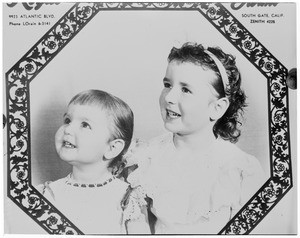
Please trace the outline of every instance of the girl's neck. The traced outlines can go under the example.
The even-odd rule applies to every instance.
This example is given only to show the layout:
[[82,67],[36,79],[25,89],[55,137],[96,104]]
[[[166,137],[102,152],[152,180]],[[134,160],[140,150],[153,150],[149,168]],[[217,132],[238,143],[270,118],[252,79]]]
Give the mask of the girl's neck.
[[97,163],[99,164],[87,164],[81,165],[83,164],[77,165],[73,165],[71,177],[71,179],[77,182],[82,183],[100,183],[106,180],[112,176],[111,172],[108,170],[106,164],[102,163]]
[[203,154],[209,151],[216,140],[216,139],[211,129],[208,133],[201,132],[199,133],[194,133],[186,135],[174,134],[173,140],[175,146],[177,150],[181,151],[185,151],[187,150],[193,152],[199,152]]

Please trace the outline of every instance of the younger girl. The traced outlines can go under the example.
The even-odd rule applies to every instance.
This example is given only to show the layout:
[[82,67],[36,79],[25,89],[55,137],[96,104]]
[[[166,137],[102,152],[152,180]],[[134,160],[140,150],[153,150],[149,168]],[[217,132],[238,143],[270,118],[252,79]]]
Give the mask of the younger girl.
[[72,172],[65,177],[54,182],[48,182],[38,187],[42,194],[51,202],[85,234],[106,234],[135,233],[148,233],[149,227],[146,222],[144,196],[136,190],[129,192],[128,184],[117,178],[124,166],[125,162],[123,158],[131,142],[133,131],[133,113],[127,104],[118,98],[100,90],[90,90],[79,93],[71,100],[63,117],[63,124],[58,130],[55,137],[56,150],[61,159],[72,165]]
[[239,117],[245,106],[245,93],[240,89],[241,77],[232,55],[224,53],[220,48],[210,48],[206,49],[201,45],[186,43],[179,49],[173,47],[168,58],[169,62],[163,82],[164,87],[159,100],[162,118],[165,127],[170,133],[153,139],[149,143],[147,148],[137,151],[134,157],[138,159],[138,169],[129,176],[132,186],[142,184],[147,194],[152,200],[151,212],[155,215],[156,219],[152,219],[152,223],[155,233],[178,234],[196,233],[201,234],[217,234],[243,205],[264,182],[262,170],[257,159],[243,151],[233,144],[240,137],[239,122]]

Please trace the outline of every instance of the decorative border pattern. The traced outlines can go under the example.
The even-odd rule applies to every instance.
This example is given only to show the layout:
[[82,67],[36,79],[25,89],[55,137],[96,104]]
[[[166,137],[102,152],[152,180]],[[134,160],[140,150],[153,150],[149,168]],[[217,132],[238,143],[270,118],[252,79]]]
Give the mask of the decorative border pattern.
[[31,162],[30,143],[30,119],[29,84],[43,69],[76,35],[99,11],[110,10],[116,11],[133,10],[189,10],[198,11],[230,42],[266,77],[268,84],[269,125],[270,145],[271,176],[249,201],[218,234],[249,234],[254,228],[271,210],[292,187],[292,173],[290,153],[288,106],[288,92],[285,80],[287,76],[287,69],[241,24],[231,14],[222,4],[213,3],[103,3],[77,3],[6,73],[7,133],[8,169],[8,197],[50,234],[84,234],[77,228],[31,185],[31,171],[30,166]]

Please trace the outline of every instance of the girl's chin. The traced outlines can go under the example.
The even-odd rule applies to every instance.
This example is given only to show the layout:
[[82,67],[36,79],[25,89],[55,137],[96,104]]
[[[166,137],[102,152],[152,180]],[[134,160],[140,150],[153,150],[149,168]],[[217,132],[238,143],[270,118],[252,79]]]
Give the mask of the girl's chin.
[[74,154],[69,151],[59,151],[58,154],[61,159],[62,160],[66,162],[70,162],[76,160],[76,158],[75,154]]
[[71,162],[76,161],[72,158],[67,157],[63,156],[60,156],[61,160],[68,163],[73,163]]
[[171,125],[171,124],[166,122],[164,126],[165,126],[165,129],[172,133],[177,133],[175,134],[180,133],[181,133],[181,130],[177,127],[173,125]]

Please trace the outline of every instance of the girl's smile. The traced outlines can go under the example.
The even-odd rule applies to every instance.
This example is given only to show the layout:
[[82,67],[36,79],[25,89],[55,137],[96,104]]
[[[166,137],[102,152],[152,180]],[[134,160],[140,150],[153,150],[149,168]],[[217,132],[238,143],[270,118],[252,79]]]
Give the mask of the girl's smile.
[[63,143],[63,147],[72,149],[76,148],[76,146],[66,140],[64,140]]
[[182,116],[180,114],[173,111],[169,109],[166,109],[167,120],[168,119],[176,119],[180,117]]
[[64,142],[64,147],[69,148],[74,148],[76,147],[71,144],[67,142]]

